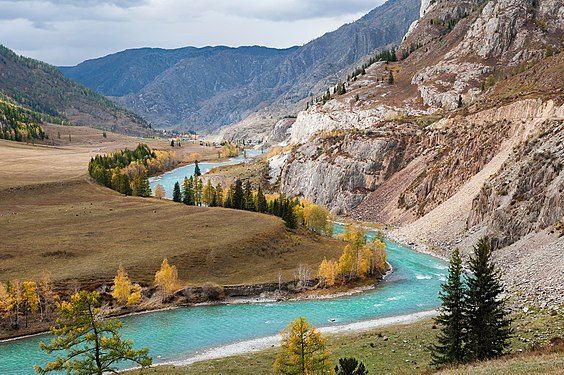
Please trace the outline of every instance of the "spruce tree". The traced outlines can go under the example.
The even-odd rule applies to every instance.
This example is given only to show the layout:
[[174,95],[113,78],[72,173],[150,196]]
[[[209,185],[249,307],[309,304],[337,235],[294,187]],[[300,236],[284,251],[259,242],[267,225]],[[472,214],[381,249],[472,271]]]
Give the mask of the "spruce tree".
[[178,181],[176,181],[174,185],[173,192],[173,201],[176,202],[180,202],[182,201],[182,197],[180,187],[180,185]]
[[482,360],[500,356],[508,346],[512,332],[511,325],[511,320],[507,315],[505,308],[506,299],[502,297],[504,293],[500,272],[492,262],[492,250],[486,238],[481,238],[474,247],[474,255],[470,258],[469,269],[471,273],[467,278],[468,289],[466,307],[468,335],[466,348],[467,358],[471,360]]
[[201,176],[201,171],[197,160],[195,160],[194,176],[197,177]]
[[232,187],[231,207],[235,209],[244,209],[244,193],[241,180],[237,179]]
[[441,287],[440,297],[442,304],[439,310],[439,314],[434,321],[443,327],[438,335],[438,343],[433,345],[432,350],[432,364],[436,366],[449,363],[459,363],[463,362],[465,358],[464,347],[466,333],[464,308],[465,300],[465,286],[462,278],[463,274],[462,264],[458,248],[455,249],[451,256],[447,280]]
[[259,185],[256,197],[256,211],[262,213],[266,213],[268,210],[268,205],[265,197],[260,186]]

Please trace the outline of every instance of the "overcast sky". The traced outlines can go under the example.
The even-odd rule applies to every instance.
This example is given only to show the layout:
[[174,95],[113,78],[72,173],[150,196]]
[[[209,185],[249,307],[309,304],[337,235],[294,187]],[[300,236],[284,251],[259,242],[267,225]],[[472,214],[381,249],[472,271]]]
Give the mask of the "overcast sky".
[[147,47],[175,48],[189,46],[226,45],[230,46],[261,45],[280,48],[304,44],[328,31],[334,30],[343,24],[354,21],[372,9],[382,4],[384,0],[153,0],[0,0],[0,43],[20,54],[42,60],[55,65],[74,65],[82,61],[130,48]]

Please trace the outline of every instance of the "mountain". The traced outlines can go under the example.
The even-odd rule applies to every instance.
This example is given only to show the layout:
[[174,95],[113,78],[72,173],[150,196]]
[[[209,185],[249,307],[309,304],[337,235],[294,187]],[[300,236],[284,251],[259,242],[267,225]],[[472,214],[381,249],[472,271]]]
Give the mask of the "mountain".
[[564,61],[562,38],[564,31],[563,11],[559,0],[439,0],[423,4],[422,16],[406,36],[397,52],[400,61],[376,62],[365,68],[366,72],[346,82],[347,92],[316,103],[298,114],[294,121],[281,122],[267,137],[280,140],[280,153],[269,158],[272,183],[278,184],[284,194],[306,198],[330,208],[336,214],[362,221],[382,223],[396,229],[391,233],[396,239],[408,243],[424,243],[447,255],[456,246],[467,256],[478,239],[485,235],[496,250],[495,255],[517,304],[558,308],[564,290],[559,280],[564,272],[564,262],[553,261],[561,258],[564,247]]
[[48,64],[32,59],[17,55],[9,49],[0,45],[0,93],[8,97],[16,104],[22,106],[56,120],[58,123],[63,122],[68,124],[110,129],[117,132],[133,135],[140,135],[152,133],[152,130],[144,120],[131,112],[121,108],[106,98],[83,86],[63,76],[58,69]]
[[303,46],[281,50],[262,47],[250,47],[230,48],[226,47],[184,48],[175,50],[149,49],[128,50],[112,55],[84,62],[76,66],[60,68],[65,75],[93,89],[138,113],[157,127],[161,127],[211,131],[223,126],[238,122],[258,110],[275,103],[268,111],[284,114],[295,112],[310,95],[319,95],[318,89],[330,82],[336,83],[341,77],[342,72],[376,49],[401,40],[410,24],[419,17],[419,0],[391,0],[354,23],[348,24]]

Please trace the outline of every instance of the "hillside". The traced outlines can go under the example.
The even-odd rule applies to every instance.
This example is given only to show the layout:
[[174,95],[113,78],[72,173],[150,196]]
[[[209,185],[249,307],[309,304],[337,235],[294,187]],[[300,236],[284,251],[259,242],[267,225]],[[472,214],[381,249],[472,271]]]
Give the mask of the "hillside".
[[84,62],[74,67],[60,68],[64,74],[113,99],[140,114],[156,127],[160,127],[211,131],[223,126],[235,123],[271,104],[265,112],[275,116],[296,112],[310,95],[316,95],[330,82],[335,83],[341,76],[343,71],[379,47],[400,41],[410,24],[419,16],[419,0],[392,0],[355,22],[344,26],[303,46],[280,50],[256,47],[229,48],[225,47],[185,48],[174,50],[150,49],[129,50],[94,60]]
[[[280,218],[245,211],[191,206],[150,198],[128,197],[94,183],[87,174],[89,160],[94,155],[137,146],[138,139],[108,132],[104,137],[102,131],[88,128],[50,125],[45,128],[56,146],[35,146],[0,140],[0,225],[3,229],[0,281],[18,280],[38,280],[43,273],[49,274],[59,288],[68,290],[77,287],[92,289],[111,283],[118,266],[122,264],[136,282],[150,286],[162,260],[166,257],[178,267],[180,278],[191,286],[212,282],[223,285],[231,285],[278,281],[279,273],[284,280],[293,278],[293,272],[300,262],[316,266],[324,256],[336,257],[342,250],[342,242],[305,231],[289,232]],[[200,160],[216,155],[217,150],[185,142],[177,157],[199,154]],[[148,140],[150,148],[172,151],[168,141]]]
[[[271,181],[279,184],[286,194],[306,197],[331,208],[333,212],[349,218],[395,226],[394,237],[405,242],[422,242],[445,254],[458,245],[466,254],[480,236],[487,235],[498,250],[496,254],[518,303],[558,307],[564,292],[557,282],[564,269],[564,261],[553,262],[564,249],[561,227],[564,221],[563,130],[564,112],[563,79],[564,63],[561,36],[564,30],[562,10],[557,0],[541,0],[532,4],[517,0],[477,1],[443,1],[430,4],[397,51],[399,61],[377,62],[368,67],[365,74],[347,82],[345,95],[332,94],[330,100],[319,102],[298,114],[296,120],[276,128],[268,137],[279,140],[287,151],[270,159]],[[528,274],[526,291],[521,291],[523,274]],[[531,247],[535,247],[534,262],[528,262]]]
[[152,131],[147,123],[140,117],[121,108],[102,96],[85,87],[77,84],[64,76],[54,67],[39,61],[17,55],[6,47],[0,45],[0,93],[7,97],[13,103],[39,114],[42,120],[81,126],[87,126],[107,129],[125,134],[136,135],[150,134]]

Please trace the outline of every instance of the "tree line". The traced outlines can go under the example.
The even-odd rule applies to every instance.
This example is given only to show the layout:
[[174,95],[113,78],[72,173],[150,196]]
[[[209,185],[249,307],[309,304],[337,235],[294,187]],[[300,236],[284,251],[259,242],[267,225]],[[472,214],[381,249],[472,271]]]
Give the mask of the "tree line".
[[[173,201],[196,206],[220,207],[244,210],[268,214],[282,218],[288,228],[295,229],[300,225],[321,233],[328,233],[332,231],[332,227],[329,223],[330,215],[327,210],[306,200],[301,200],[297,198],[290,198],[280,193],[265,194],[260,186],[254,191],[249,180],[244,184],[239,178],[226,188],[219,182],[214,188],[210,180],[204,185],[197,162],[194,176],[185,177],[181,186],[178,181],[174,184],[172,196]],[[166,194],[162,185],[156,185],[154,195],[161,199]]]
[[126,149],[113,152],[115,153],[104,155],[97,155],[91,159],[88,166],[88,170],[90,175],[94,180],[103,185],[119,192],[125,195],[130,195],[146,197],[151,196],[151,190],[149,185],[148,176],[173,169],[178,163],[174,154],[175,153],[151,150],[146,144],[140,144],[133,150]]
[[23,142],[38,140],[43,140],[47,137],[41,124],[42,120],[39,114],[5,102],[0,99],[0,138],[14,141]]

